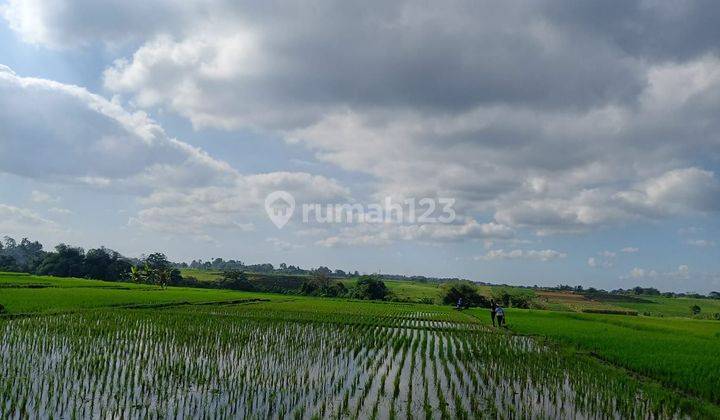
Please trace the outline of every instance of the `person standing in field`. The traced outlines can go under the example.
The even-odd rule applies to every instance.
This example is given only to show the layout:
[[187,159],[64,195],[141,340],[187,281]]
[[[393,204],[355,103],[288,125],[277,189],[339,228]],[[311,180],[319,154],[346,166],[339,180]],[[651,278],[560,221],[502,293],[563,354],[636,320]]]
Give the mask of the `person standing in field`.
[[497,306],[494,300],[491,300],[491,305],[490,310],[491,320],[494,327],[496,326],[496,310]]
[[495,316],[497,320],[498,327],[501,327],[505,325],[505,317],[504,310],[501,306],[497,305],[495,311]]

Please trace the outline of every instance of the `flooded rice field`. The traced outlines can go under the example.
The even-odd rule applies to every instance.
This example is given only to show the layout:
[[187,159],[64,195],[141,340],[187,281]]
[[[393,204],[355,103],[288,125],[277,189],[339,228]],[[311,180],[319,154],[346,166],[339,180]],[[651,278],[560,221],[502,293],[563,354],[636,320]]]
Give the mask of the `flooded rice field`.
[[463,322],[446,313],[398,311],[381,316],[343,314],[332,317],[309,311],[284,311],[232,306],[165,310],[100,310],[83,313],[0,321],[0,418],[322,418],[628,418],[663,418],[681,416],[682,403],[671,395],[646,386],[615,371],[540,345],[531,339],[488,330],[472,322]]

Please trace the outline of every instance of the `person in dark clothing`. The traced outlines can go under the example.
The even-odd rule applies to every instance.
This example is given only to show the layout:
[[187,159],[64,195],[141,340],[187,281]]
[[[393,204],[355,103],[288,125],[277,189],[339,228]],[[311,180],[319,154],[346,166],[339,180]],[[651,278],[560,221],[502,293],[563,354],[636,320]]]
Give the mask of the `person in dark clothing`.
[[495,310],[495,311],[498,327],[503,327],[505,324],[505,318],[504,309],[500,306],[498,305]]
[[491,300],[491,302],[490,313],[493,326],[495,327],[496,316],[496,312],[495,311],[497,307],[497,306],[494,300]]

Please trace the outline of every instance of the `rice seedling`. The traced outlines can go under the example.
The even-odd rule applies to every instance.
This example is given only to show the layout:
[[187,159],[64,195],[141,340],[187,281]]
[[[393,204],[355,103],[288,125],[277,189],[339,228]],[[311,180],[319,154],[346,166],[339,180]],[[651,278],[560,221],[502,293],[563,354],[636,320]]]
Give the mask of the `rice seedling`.
[[86,312],[0,321],[0,418],[151,417],[196,418],[382,418],[591,417],[669,417],[714,414],[713,407],[706,407],[655,386],[642,383],[616,370],[543,347],[531,339],[492,332],[456,313],[415,306],[358,304],[353,312],[347,308],[328,318],[337,303],[313,311],[300,305],[262,302],[254,304],[153,309],[95,310]]

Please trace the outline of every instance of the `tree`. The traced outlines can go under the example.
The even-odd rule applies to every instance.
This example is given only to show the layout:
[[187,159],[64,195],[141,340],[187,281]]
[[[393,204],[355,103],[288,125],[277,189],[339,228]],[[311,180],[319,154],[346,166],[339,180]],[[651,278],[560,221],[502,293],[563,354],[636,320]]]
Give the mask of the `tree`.
[[505,288],[493,288],[492,291],[492,296],[495,301],[499,304],[503,306],[510,307],[510,300],[511,296],[509,291]]
[[144,271],[140,268],[137,266],[133,265],[130,269],[130,278],[132,282],[137,283],[144,283]]
[[157,275],[158,282],[160,286],[164,289],[168,284],[170,281],[172,277],[172,270],[174,270],[170,268],[160,269]]
[[106,280],[111,281],[126,281],[130,279],[130,272],[133,265],[128,261],[124,259],[118,258],[109,264],[106,268]]
[[691,313],[694,315],[699,315],[701,312],[701,307],[698,305],[695,305],[691,306]]
[[478,293],[478,289],[472,282],[466,281],[454,281],[441,284],[441,297],[444,304],[456,304],[461,298],[464,305],[471,307],[489,307],[489,303],[487,299]]
[[0,255],[0,271],[18,271],[18,267],[17,265],[14,257],[6,255]]
[[333,273],[332,272],[329,268],[324,266],[320,266],[314,271],[317,273],[321,273],[327,276],[329,276]]
[[162,253],[158,252],[151,254],[144,258],[144,263],[152,270],[157,270],[169,268],[171,266],[166,256]]
[[534,296],[534,292],[530,290],[514,288],[513,289],[505,288],[494,288],[492,292],[493,299],[500,304],[507,307],[528,308]]
[[351,292],[351,297],[359,299],[380,300],[384,300],[390,296],[390,292],[389,290],[379,276],[375,275],[364,275],[359,277],[354,288]]
[[714,299],[720,299],[720,292],[716,291],[713,291],[709,293],[709,297],[713,298]]
[[158,285],[164,288],[169,284],[179,284],[182,280],[179,270],[175,269],[164,254],[160,253],[153,253],[143,259],[143,265],[144,277],[147,282]]
[[301,286],[301,293],[308,295],[324,296],[329,297],[336,297],[344,295],[347,293],[347,289],[342,282],[332,280],[328,275],[327,271],[318,269],[319,270],[314,271],[312,276],[304,280]]
[[13,271],[31,272],[35,272],[46,254],[42,249],[42,245],[38,241],[33,242],[24,237],[19,244],[11,237],[5,236],[3,239],[4,243],[0,245],[0,255],[8,257],[12,257],[15,261]]
[[237,290],[251,291],[255,289],[253,285],[247,278],[243,271],[233,269],[224,271],[221,279],[218,285],[222,288]]
[[63,277],[85,277],[85,258],[84,249],[77,247],[72,247],[65,244],[60,244],[55,248],[55,252],[48,253],[39,265],[37,272],[42,275],[47,275]]
[[107,269],[114,260],[114,257],[110,252],[104,248],[100,248],[98,249],[92,249],[87,252],[85,256],[85,275],[90,278],[97,279],[108,280]]

